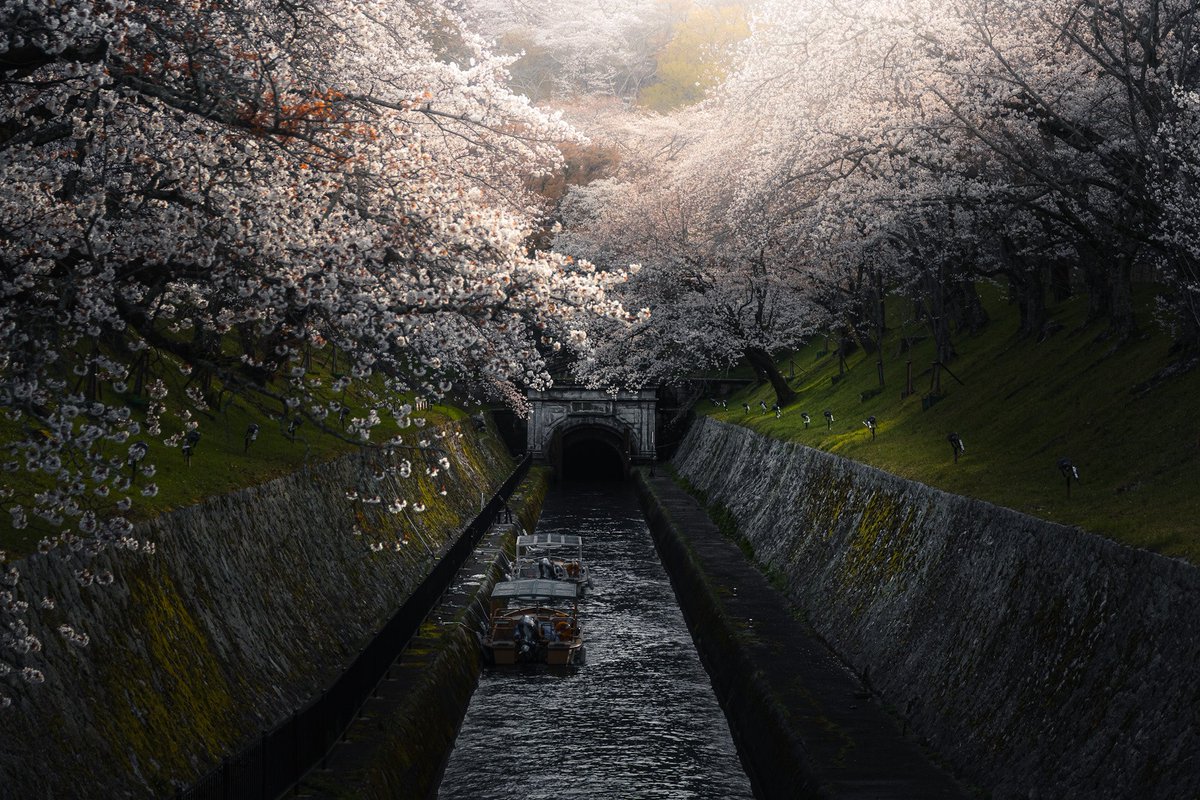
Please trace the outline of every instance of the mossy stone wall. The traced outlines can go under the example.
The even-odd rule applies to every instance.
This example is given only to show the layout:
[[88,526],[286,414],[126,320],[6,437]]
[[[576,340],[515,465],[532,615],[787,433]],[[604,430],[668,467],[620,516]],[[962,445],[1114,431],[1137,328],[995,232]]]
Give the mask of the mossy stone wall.
[[[416,459],[411,479],[375,478],[381,464],[355,455],[168,514],[140,526],[135,536],[157,542],[155,555],[116,553],[103,556],[118,578],[108,587],[77,585],[72,567],[58,558],[32,557],[21,563],[23,591],[31,601],[47,594],[58,598],[57,610],[40,614],[45,685],[21,693],[13,707],[0,712],[0,798],[166,798],[298,708],[330,681],[384,623],[478,511],[481,491],[490,495],[515,467],[496,435],[466,422],[424,432],[454,465],[431,479],[423,459]],[[88,648],[69,648],[54,628],[65,621],[91,636]],[[381,504],[347,500],[350,488],[362,497],[364,487],[381,496]],[[395,496],[409,501],[406,511],[392,515],[385,506]]]
[[713,504],[727,508],[754,555],[825,639],[971,784],[990,788],[993,798],[1171,798],[1200,796],[1200,635],[1200,569],[983,502],[952,495],[816,450],[767,438],[740,427],[703,418],[689,433],[673,462],[679,473]]
[[396,690],[385,684],[376,699],[369,700],[320,774],[307,777],[299,792],[318,800],[390,800],[433,797],[475,690],[484,661],[480,640],[487,630],[491,591],[508,566],[518,531],[535,531],[549,485],[549,469],[533,468],[508,502],[518,524],[495,523],[485,535],[394,667]]

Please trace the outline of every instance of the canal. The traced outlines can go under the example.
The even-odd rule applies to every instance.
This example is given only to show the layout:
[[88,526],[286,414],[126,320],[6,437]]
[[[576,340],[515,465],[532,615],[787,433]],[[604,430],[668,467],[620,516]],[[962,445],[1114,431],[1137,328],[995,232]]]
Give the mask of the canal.
[[438,796],[444,800],[476,800],[495,797],[538,798],[750,798],[754,797],[708,677],[697,654],[630,484],[617,482],[566,483],[548,497],[538,532],[579,533],[585,537],[585,553],[595,584],[582,606],[587,652],[586,665],[552,671],[544,667],[485,668],[445,770]]

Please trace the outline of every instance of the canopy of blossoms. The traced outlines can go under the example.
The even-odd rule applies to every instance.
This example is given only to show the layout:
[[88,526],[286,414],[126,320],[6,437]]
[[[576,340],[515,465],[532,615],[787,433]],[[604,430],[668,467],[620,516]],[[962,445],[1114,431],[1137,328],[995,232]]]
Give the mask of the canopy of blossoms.
[[581,366],[597,382],[686,376],[701,366],[726,365],[761,350],[779,354],[819,329],[870,351],[882,333],[884,296],[892,292],[910,297],[937,344],[939,360],[954,358],[953,330],[974,330],[986,320],[974,284],[994,280],[1009,288],[1021,311],[1021,333],[1040,336],[1048,322],[1045,295],[1075,288],[1087,297],[1089,321],[1104,321],[1108,338],[1118,342],[1137,331],[1132,296],[1133,275],[1150,276],[1161,288],[1159,319],[1172,330],[1179,352],[1200,351],[1200,261],[1194,179],[1200,159],[1196,94],[1200,87],[1196,3],[1191,0],[1060,0],[874,0],[864,3],[767,1],[753,5],[752,35],[742,45],[738,65],[703,104],[667,119],[646,116],[608,128],[630,153],[621,174],[569,197],[561,249],[640,262],[644,269],[622,290],[630,307],[649,306],[654,314],[623,342],[611,338]]
[[[529,178],[557,166],[557,142],[576,137],[566,124],[506,88],[506,65],[436,0],[18,0],[0,5],[0,408],[5,413],[3,506],[14,528],[45,532],[41,547],[75,561],[81,581],[112,579],[89,571],[87,559],[106,548],[144,549],[127,517],[135,496],[153,494],[151,478],[155,448],[185,445],[203,411],[236,394],[279,416],[318,424],[346,413],[338,401],[351,383],[370,401],[345,422],[345,435],[365,442],[388,415],[405,425],[413,396],[436,399],[455,386],[520,405],[525,387],[546,385],[545,355],[583,338],[584,319],[625,316],[605,290],[624,276],[526,246],[543,210],[524,186]],[[42,679],[30,660],[41,646],[26,624],[30,603],[17,592],[19,573],[0,552],[0,685]],[[337,360],[336,378],[308,369],[314,352]]]

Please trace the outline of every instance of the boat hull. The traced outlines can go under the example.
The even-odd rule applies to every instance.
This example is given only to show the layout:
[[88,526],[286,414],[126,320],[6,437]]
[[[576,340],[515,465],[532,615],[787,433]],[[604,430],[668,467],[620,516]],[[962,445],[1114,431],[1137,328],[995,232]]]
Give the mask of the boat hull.
[[582,650],[582,643],[577,641],[572,643],[552,642],[547,645],[546,654],[546,664],[551,665],[567,665],[578,663]]
[[512,642],[493,642],[489,643],[485,643],[485,649],[491,656],[490,660],[493,664],[501,666],[506,665],[514,665],[518,663],[516,645]]
[[[488,634],[482,641],[486,659],[497,666],[525,663],[542,663],[559,666],[583,663],[583,640],[576,620],[562,611],[529,607],[502,612],[493,617]],[[533,620],[533,626],[523,627],[517,622],[523,618]]]

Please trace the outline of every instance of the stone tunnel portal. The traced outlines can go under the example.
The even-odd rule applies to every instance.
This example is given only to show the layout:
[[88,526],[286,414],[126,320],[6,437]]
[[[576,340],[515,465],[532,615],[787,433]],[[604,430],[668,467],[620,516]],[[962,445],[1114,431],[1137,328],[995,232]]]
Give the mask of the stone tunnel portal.
[[597,426],[579,426],[559,435],[558,450],[554,465],[559,475],[568,480],[623,480],[629,473],[629,460],[626,442],[611,429]]
[[651,390],[611,394],[575,386],[564,386],[541,392],[531,392],[529,396],[531,411],[527,433],[527,447],[535,462],[552,465],[562,478],[621,479],[628,475],[631,465],[653,463],[656,457],[655,432],[656,392]]

